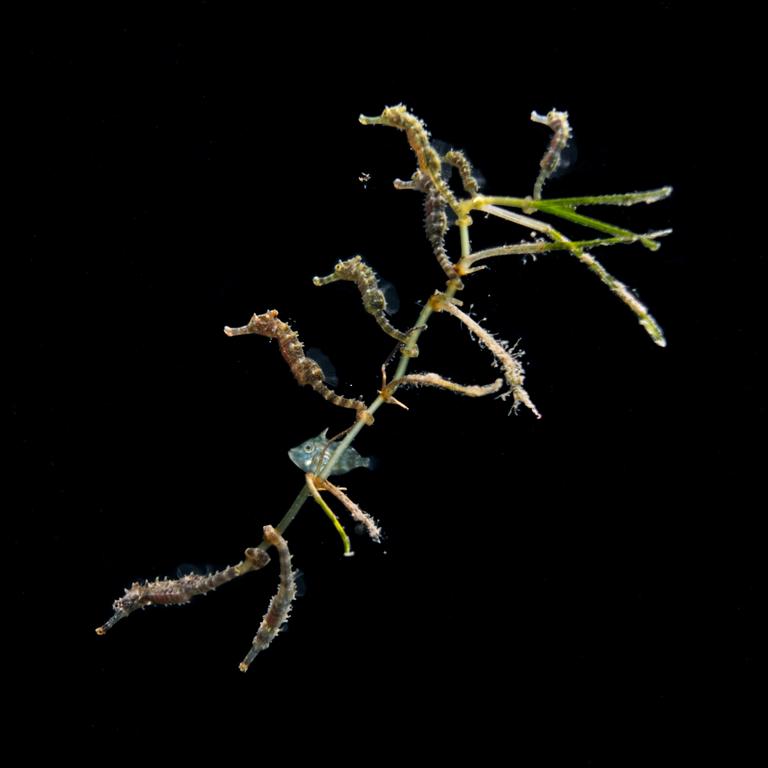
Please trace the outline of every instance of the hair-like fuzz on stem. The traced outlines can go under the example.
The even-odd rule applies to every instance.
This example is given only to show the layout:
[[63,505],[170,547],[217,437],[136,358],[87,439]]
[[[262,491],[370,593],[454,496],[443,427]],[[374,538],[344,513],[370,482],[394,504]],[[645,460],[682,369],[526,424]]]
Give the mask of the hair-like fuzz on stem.
[[[368,407],[362,400],[345,398],[332,390],[319,362],[306,354],[298,334],[272,310],[253,315],[246,326],[224,329],[228,336],[254,334],[276,339],[282,355],[298,384],[311,387],[332,404],[356,411],[357,421],[325,446],[336,445],[326,461],[305,475],[305,485],[276,526],[264,526],[264,539],[257,547],[246,549],[243,561],[213,574],[133,583],[113,605],[114,613],[96,632],[102,635],[135,610],[154,605],[181,605],[249,572],[263,568],[270,559],[265,551],[274,545],[279,555],[280,575],[277,591],[239,668],[245,672],[258,654],[268,647],[288,619],[297,592],[288,546],[282,535],[307,500],[312,497],[330,519],[342,540],[345,555],[352,555],[349,536],[321,492],[329,492],[377,542],[382,534],[376,521],[325,477],[338,466],[360,431],[374,420],[372,414],[385,403],[402,405],[393,395],[400,387],[434,387],[473,398],[499,393],[502,399],[512,395],[515,410],[521,403],[541,417],[525,389],[521,352],[494,335],[463,310],[455,294],[465,288],[461,279],[487,267],[479,262],[498,256],[534,254],[566,249],[590,269],[632,311],[657,345],[665,346],[664,333],[634,291],[613,276],[586,250],[594,247],[636,242],[653,251],[659,247],[658,238],[669,233],[669,229],[642,235],[580,213],[577,208],[590,205],[631,205],[656,202],[670,196],[671,187],[627,194],[541,199],[543,186],[557,169],[571,135],[567,113],[552,110],[544,117],[533,112],[531,119],[553,131],[531,197],[484,196],[466,155],[455,149],[442,154],[433,145],[424,123],[399,103],[375,117],[359,116],[362,124],[392,126],[404,132],[418,164],[409,182],[395,181],[395,187],[424,193],[424,224],[426,235],[439,264],[448,279],[444,291],[436,291],[422,306],[416,321],[408,333],[393,327],[386,315],[386,300],[374,271],[358,256],[338,263],[332,275],[313,279],[317,286],[344,279],[356,283],[365,309],[386,333],[399,342],[400,359],[392,381],[387,385],[385,361],[379,395]],[[481,346],[489,350],[504,376],[486,385],[460,385],[434,372],[407,373],[410,360],[433,312],[447,312],[460,321]],[[469,233],[473,212],[492,215],[548,239],[489,248],[473,253]],[[550,224],[533,217],[532,213],[546,214],[601,233],[602,237],[572,241]],[[450,208],[456,217],[460,249],[453,261],[446,247]],[[447,165],[457,169],[465,195],[461,200],[448,183]]]
[[464,385],[456,383],[435,373],[420,373],[406,374],[385,385],[382,389],[382,395],[385,400],[391,400],[395,390],[404,386],[414,386],[419,387],[424,386],[440,388],[469,397],[480,397],[496,393],[504,386],[504,380],[500,378],[486,385]]
[[369,514],[364,511],[344,492],[347,489],[336,486],[326,478],[322,478],[315,475],[311,475],[311,482],[318,491],[325,490],[331,493],[336,499],[342,503],[349,512],[353,519],[363,527],[373,541],[380,544],[381,538],[381,529],[376,522]]
[[493,354],[496,364],[500,366],[510,390],[500,395],[501,399],[506,399],[511,393],[513,397],[513,410],[517,409],[521,403],[534,413],[538,419],[541,415],[531,400],[523,385],[525,378],[523,366],[519,359],[521,353],[516,353],[502,340],[498,339],[457,306],[456,300],[446,300],[445,296],[439,292],[433,295],[431,302],[436,311],[447,312],[461,321],[476,337],[481,346],[485,347]]

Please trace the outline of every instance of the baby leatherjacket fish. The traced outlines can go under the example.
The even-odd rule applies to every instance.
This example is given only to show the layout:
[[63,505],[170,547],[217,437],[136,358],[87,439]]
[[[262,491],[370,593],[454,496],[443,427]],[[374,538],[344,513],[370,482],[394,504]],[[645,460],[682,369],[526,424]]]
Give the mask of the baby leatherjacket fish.
[[[338,445],[338,441],[329,441],[327,435],[328,430],[326,429],[318,435],[289,450],[288,454],[292,462],[303,471],[318,474],[328,462]],[[334,475],[344,474],[358,467],[372,468],[372,458],[362,456],[356,449],[349,446],[329,474]]]

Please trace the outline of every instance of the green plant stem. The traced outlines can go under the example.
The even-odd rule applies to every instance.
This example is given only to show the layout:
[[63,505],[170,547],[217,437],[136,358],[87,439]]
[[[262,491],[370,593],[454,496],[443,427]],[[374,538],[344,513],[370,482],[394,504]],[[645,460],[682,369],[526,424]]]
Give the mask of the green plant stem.
[[[549,198],[531,202],[564,207],[576,207],[580,205],[600,205],[629,206],[641,203],[650,204],[669,197],[674,189],[670,185],[654,190],[632,193],[562,198]],[[530,207],[542,207],[533,204]]]
[[632,193],[561,198],[547,198],[538,200],[527,197],[523,198],[504,196],[492,196],[478,195],[471,201],[473,209],[488,204],[511,207],[541,210],[551,206],[562,207],[576,207],[580,205],[605,205],[626,206],[641,203],[652,203],[669,197],[674,189],[670,186],[652,190]]
[[[586,258],[580,246],[639,240],[647,247],[655,250],[660,245],[650,238],[577,213],[573,210],[576,206],[593,204],[630,205],[641,202],[649,203],[667,197],[672,191],[670,186],[651,191],[617,195],[540,200],[502,196],[475,196],[466,212],[496,206],[503,208],[535,209],[615,236],[601,241],[572,242],[548,225],[524,215],[510,212],[504,217],[547,234],[556,241],[543,250],[561,248],[569,250],[582,260]],[[426,328],[428,320],[434,310],[430,302],[426,301],[402,351],[393,381],[405,375],[411,358],[410,352],[416,347],[418,339]],[[366,424],[361,418],[344,437],[318,476],[326,478]],[[276,527],[281,534],[289,527],[311,494],[304,485]],[[468,270],[472,263],[468,223],[459,222],[461,256],[458,266],[459,271]],[[644,306],[633,307],[642,324],[658,344],[664,344],[663,334]],[[590,258],[588,266],[615,292],[620,285],[594,259]],[[366,409],[371,417],[387,400],[380,394]],[[460,288],[458,281],[449,281],[444,297],[450,300]],[[504,249],[493,249],[480,258],[503,253]],[[263,541],[258,547],[265,550],[271,546]],[[627,295],[620,294],[626,302]],[[532,250],[540,250],[533,245]]]
[[[595,230],[622,237],[636,237],[635,233],[630,231],[575,212],[570,208],[564,208],[550,204],[538,208],[541,212],[551,214]],[[658,243],[645,237],[640,236],[638,239],[640,243],[650,250],[657,250],[660,246]]]
[[[288,510],[275,528],[282,534],[287,529],[302,507],[304,503],[310,496],[309,491],[305,485],[301,490]],[[271,545],[264,540],[258,547],[264,550],[268,549]]]
[[351,544],[348,536],[342,525],[335,514],[327,504],[314,484],[314,478],[308,474],[306,476],[306,484],[309,491],[318,505],[321,507],[334,526],[341,538],[343,543],[345,557],[354,554],[351,550]]
[[479,261],[502,255],[521,255],[545,253],[553,251],[564,250],[573,251],[574,248],[589,249],[601,246],[607,246],[624,243],[628,244],[636,242],[642,238],[655,239],[670,234],[672,230],[661,230],[641,235],[637,235],[630,237],[621,237],[601,238],[589,240],[561,242],[524,242],[516,244],[495,247],[472,253],[466,260],[468,264],[474,264]]
[[[487,206],[492,206],[520,208],[528,212],[536,210],[562,218],[595,230],[622,237],[636,237],[643,245],[651,250],[657,250],[660,246],[654,241],[627,230],[575,212],[572,207],[579,204],[601,204],[601,197],[585,198],[564,198],[559,200],[557,204],[551,200],[535,200],[528,198],[521,198],[501,196],[488,196],[478,195],[471,202],[472,209],[482,209]],[[649,202],[655,194],[656,199],[662,199],[671,193],[671,186],[645,193],[635,193],[638,202]],[[631,194],[621,196],[604,196],[610,198],[622,198],[623,202],[615,202],[612,204],[628,205],[627,199],[633,197]]]
[[[416,346],[419,338],[427,327],[427,322],[434,310],[430,302],[426,301],[409,336],[409,340],[404,346],[393,380],[395,381],[406,373],[411,357],[408,353]],[[317,475],[323,479],[327,478],[338,461],[366,424],[365,420],[360,418],[339,444],[323,468]],[[289,508],[276,527],[281,534],[289,527],[311,494],[305,485],[300,491]],[[462,261],[469,258],[471,251],[468,224],[459,224]],[[381,394],[365,409],[372,416],[387,400]],[[459,289],[457,281],[451,281],[445,293],[447,298],[452,298]],[[272,546],[264,540],[258,547],[265,550]]]

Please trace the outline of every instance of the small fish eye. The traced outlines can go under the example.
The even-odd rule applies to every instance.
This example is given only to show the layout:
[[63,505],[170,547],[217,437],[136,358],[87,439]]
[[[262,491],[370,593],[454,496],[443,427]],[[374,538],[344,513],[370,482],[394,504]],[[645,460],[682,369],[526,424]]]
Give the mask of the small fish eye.
[[313,451],[313,447],[311,443],[308,443],[303,446],[304,451],[308,453],[310,453]]

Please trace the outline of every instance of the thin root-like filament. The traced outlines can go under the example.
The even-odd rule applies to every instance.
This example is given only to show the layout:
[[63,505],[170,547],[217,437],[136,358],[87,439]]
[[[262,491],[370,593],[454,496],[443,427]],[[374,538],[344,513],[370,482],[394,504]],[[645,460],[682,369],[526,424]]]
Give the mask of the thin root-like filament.
[[531,410],[540,419],[541,415],[531,400],[523,385],[525,377],[523,367],[519,359],[520,353],[515,353],[508,347],[506,342],[498,339],[485,329],[476,321],[461,309],[452,301],[446,300],[442,294],[436,293],[432,298],[431,303],[436,311],[445,311],[457,318],[475,335],[481,345],[487,348],[493,355],[497,363],[502,370],[510,391],[501,395],[502,400],[512,393],[515,410],[521,403]]
[[346,507],[353,519],[361,525],[375,542],[380,543],[381,539],[381,529],[370,515],[364,511],[345,493],[345,489],[338,487],[327,479],[312,475],[311,480],[314,486],[318,491],[325,490],[329,492]]
[[397,388],[404,386],[426,386],[440,388],[459,394],[471,397],[480,397],[497,393],[503,386],[504,380],[500,378],[486,385],[464,385],[456,383],[435,373],[415,373],[404,375],[388,384],[382,388],[382,396],[387,400],[392,399],[392,395]]

